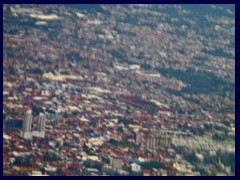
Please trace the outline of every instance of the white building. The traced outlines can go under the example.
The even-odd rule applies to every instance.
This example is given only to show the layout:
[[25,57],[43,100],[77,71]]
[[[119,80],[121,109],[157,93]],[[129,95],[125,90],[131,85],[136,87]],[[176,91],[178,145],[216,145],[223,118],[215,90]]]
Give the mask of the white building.
[[21,133],[20,131],[20,136],[25,139],[32,140],[32,138],[33,136],[43,138],[45,137],[45,131],[46,119],[44,114],[42,113],[39,114],[38,123],[37,131],[32,131],[32,111],[30,110],[28,110],[25,115],[23,124],[22,129]]
[[38,127],[37,131],[34,131],[32,132],[33,136],[43,138],[45,137],[45,132],[46,118],[44,114],[42,113],[40,113],[38,119]]
[[42,113],[39,114],[38,125],[38,130],[41,132],[45,132],[45,128],[46,120],[45,115]]
[[24,121],[23,122],[22,131],[20,132],[20,136],[24,138],[25,139],[30,139],[31,141],[32,137],[31,131],[32,125],[32,112],[33,111],[29,110],[25,113]]
[[131,171],[134,172],[140,172],[141,170],[141,166],[135,163],[132,163],[131,166]]

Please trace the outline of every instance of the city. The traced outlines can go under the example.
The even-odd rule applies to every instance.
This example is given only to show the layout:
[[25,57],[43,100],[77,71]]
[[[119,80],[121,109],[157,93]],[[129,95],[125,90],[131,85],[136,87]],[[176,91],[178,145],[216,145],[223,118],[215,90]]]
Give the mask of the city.
[[235,175],[235,5],[176,5],[172,4],[156,5],[146,4],[116,5],[62,5],[58,4],[40,5],[4,4],[3,10],[3,175],[8,176],[145,176],[197,176],[208,175],[231,176]]

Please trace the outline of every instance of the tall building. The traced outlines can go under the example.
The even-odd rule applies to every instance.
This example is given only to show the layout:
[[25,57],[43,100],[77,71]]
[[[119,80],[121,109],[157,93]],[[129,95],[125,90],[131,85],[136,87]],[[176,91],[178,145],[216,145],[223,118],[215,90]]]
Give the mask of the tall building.
[[42,113],[39,114],[38,125],[38,130],[41,132],[45,132],[45,128],[46,120],[45,115]]
[[32,139],[31,128],[32,130],[32,112],[33,111],[29,110],[25,113],[23,124],[22,129],[20,136],[24,138],[25,139]]
[[33,111],[29,110],[25,113],[24,120],[22,130],[24,132],[31,132],[32,122],[32,112]]
[[141,132],[137,132],[136,135],[136,141],[135,141],[137,145],[140,145],[141,144],[142,136]]
[[37,130],[32,130],[32,111],[30,110],[28,110],[25,115],[22,128],[22,131],[20,132],[20,136],[25,139],[28,140],[32,140],[32,137],[44,138],[45,136],[45,127],[46,121],[45,114],[41,113],[39,115],[38,119],[38,123]]
[[45,114],[41,113],[40,113],[38,117],[38,123],[37,130],[33,131],[32,133],[34,137],[43,138],[45,137],[45,129],[46,119]]

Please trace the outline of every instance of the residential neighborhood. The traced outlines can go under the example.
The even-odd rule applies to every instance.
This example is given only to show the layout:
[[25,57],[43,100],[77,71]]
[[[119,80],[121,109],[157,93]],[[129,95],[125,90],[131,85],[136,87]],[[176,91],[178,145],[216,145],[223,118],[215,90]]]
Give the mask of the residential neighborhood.
[[201,5],[161,4],[157,5],[147,4],[82,5],[40,4],[3,4],[3,176],[204,176],[208,175],[231,176],[235,175],[235,5]]

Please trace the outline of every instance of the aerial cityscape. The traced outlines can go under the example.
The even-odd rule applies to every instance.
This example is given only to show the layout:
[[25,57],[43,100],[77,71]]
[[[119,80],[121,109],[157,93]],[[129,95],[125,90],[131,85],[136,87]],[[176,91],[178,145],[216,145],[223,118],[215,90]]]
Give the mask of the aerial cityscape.
[[235,5],[227,4],[123,4],[12,4],[3,4],[3,176],[235,176]]

